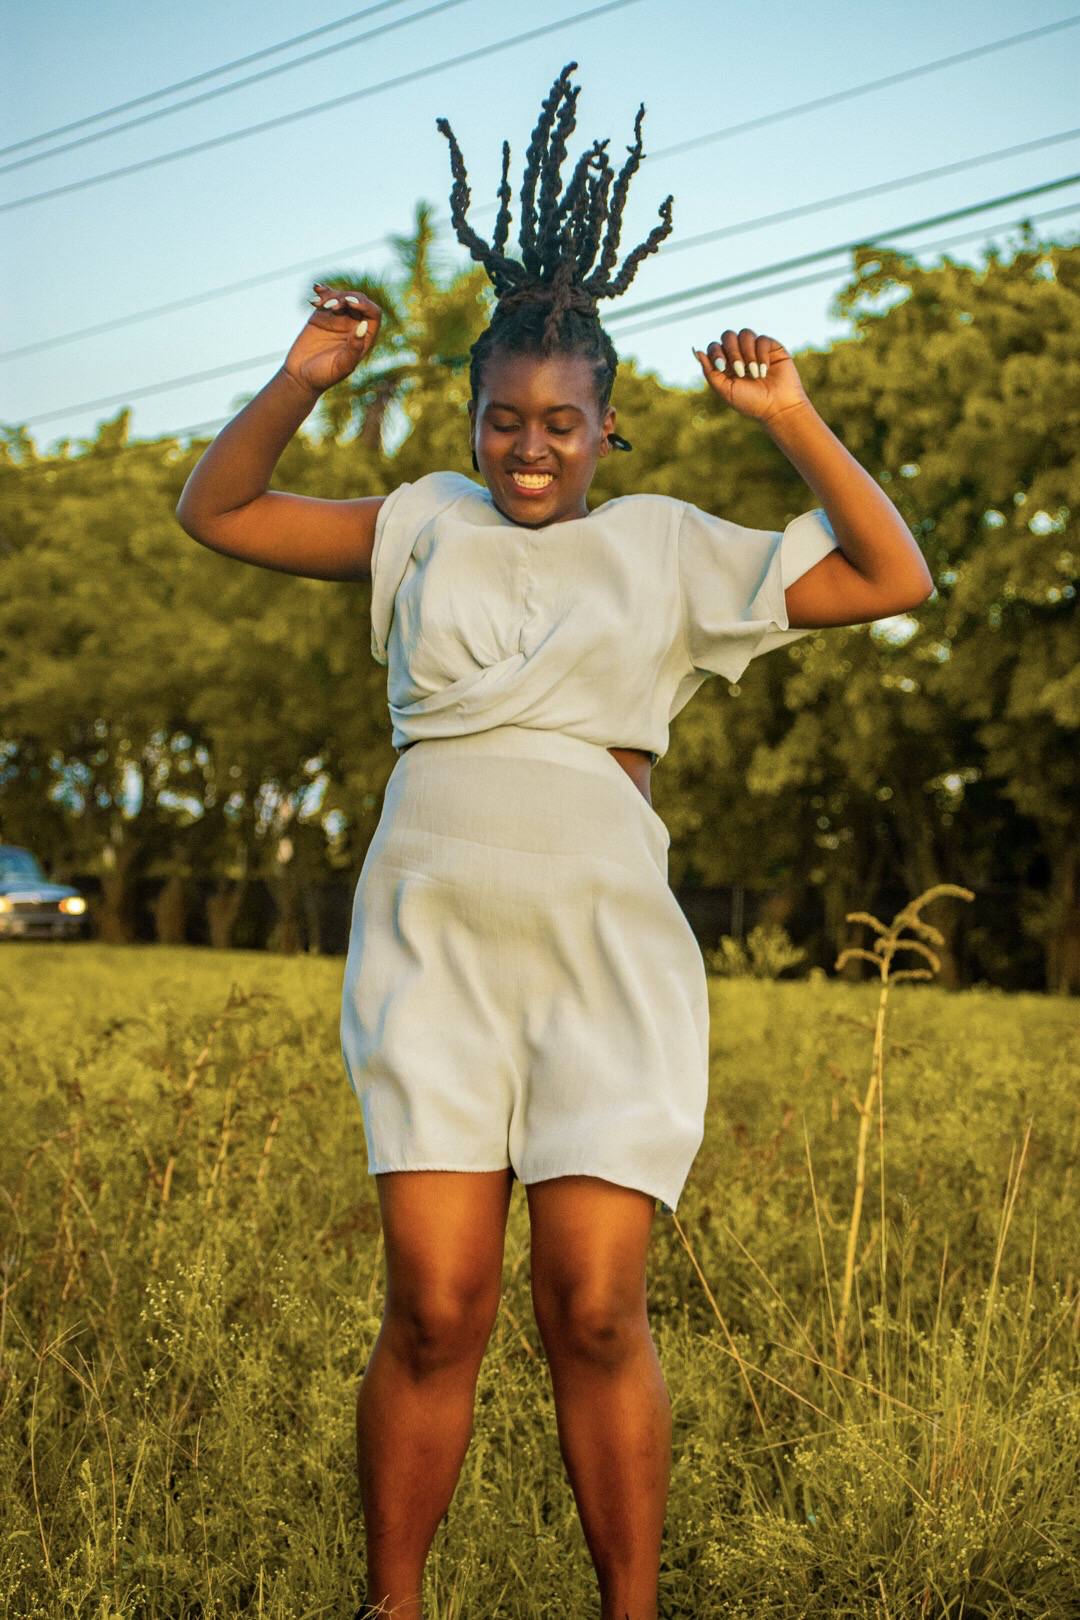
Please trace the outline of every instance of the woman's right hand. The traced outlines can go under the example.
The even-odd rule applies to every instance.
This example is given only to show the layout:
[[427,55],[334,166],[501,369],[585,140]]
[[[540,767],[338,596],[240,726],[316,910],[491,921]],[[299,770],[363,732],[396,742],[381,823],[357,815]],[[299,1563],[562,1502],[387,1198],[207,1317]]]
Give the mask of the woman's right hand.
[[317,282],[314,287],[317,302],[312,314],[288,353],[283,370],[307,390],[320,393],[346,378],[370,352],[377,340],[382,310],[363,294],[351,289],[332,288]]

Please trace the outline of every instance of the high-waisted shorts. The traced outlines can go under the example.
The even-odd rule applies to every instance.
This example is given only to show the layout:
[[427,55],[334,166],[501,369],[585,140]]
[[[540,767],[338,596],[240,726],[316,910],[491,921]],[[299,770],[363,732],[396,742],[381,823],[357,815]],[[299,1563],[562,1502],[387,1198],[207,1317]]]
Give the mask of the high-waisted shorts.
[[401,753],[387,785],[382,814],[358,881],[344,984],[341,1035],[346,1068],[362,1106],[370,1171],[512,1169],[524,1185],[568,1175],[589,1175],[640,1190],[674,1210],[702,1138],[707,1091],[708,1005],[702,954],[666,879],[669,832],[607,748],[554,732],[505,725],[482,733],[416,742]]

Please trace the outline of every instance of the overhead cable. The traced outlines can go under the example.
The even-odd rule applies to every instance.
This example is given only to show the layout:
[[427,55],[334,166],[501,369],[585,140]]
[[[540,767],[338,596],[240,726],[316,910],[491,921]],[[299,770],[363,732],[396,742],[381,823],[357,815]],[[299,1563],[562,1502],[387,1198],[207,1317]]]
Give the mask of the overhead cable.
[[[740,288],[745,291],[750,283],[862,247],[883,244],[886,239],[929,227],[1062,186],[1080,182],[1080,173],[1070,178],[910,224],[807,255],[758,267],[715,282],[641,303],[624,312],[609,312],[605,317],[605,326],[616,314],[641,315],[676,302]],[[265,355],[89,401],[85,401],[24,420],[23,426],[31,426],[114,404],[120,404],[265,365],[281,359],[281,350]],[[835,265],[806,278],[752,289],[752,296],[761,297],[835,278],[842,266]],[[618,334],[620,340],[634,332],[648,329],[666,320],[708,312],[717,305],[714,301],[688,310],[673,310],[658,320],[627,328]],[[972,232],[947,238],[944,244],[929,244],[913,251],[928,252],[941,245],[985,235],[987,226]],[[1080,204],[1074,203],[1040,216],[1047,219],[1072,212]],[[1017,221],[997,228],[1014,229],[1025,221]]]
[[764,115],[665,147],[649,154],[649,161],[654,163],[712,143],[756,130],[779,121],[836,105],[859,96],[904,83],[926,74],[964,63],[1080,24],[1080,13],[1068,18],[957,53],[859,85]]
[[217,148],[235,141],[266,132],[369,97],[493,55],[516,46],[640,3],[642,0],[608,0],[603,4],[386,80],[235,130],[177,149],[40,192],[23,196],[0,204],[0,214],[68,194]]
[[605,314],[605,324],[627,319],[697,297],[702,297],[734,287],[749,279],[766,274],[778,274],[883,242],[888,238],[920,231],[1033,197],[1080,183],[1080,172],[958,209],[945,211],[904,225],[864,235],[829,247],[793,257],[753,271],[749,271],[651,299]]
[[204,91],[172,105],[141,114],[125,122],[85,134],[44,151],[24,156],[0,167],[0,176],[100,140],[138,127],[284,73],[368,41],[462,4],[467,0],[438,0],[425,9],[384,23],[377,27],[283,63],[259,71],[239,80]]
[[[656,329],[672,322],[693,319],[713,313],[727,304],[728,299],[714,298],[705,303],[686,309],[670,311],[623,329],[618,333],[620,342],[631,336]],[[758,287],[752,286],[740,289],[740,297],[758,300],[834,280],[842,267],[835,266],[801,277]],[[920,255],[941,251],[959,243],[986,237],[988,227],[984,226],[919,245],[911,251]],[[995,232],[1014,230],[1076,212],[1080,202],[1073,202],[1063,207],[1003,223],[994,227]]]
[[0,156],[52,139],[106,118],[123,113],[173,93],[187,89],[221,75],[296,46],[404,2],[404,0],[380,0],[378,3],[271,46],[259,50],[159,89],[128,100],[0,148]]
[[[676,238],[665,246],[665,255],[693,248],[903,188],[1080,137],[1080,128],[1041,138],[860,189],[736,223],[687,238]],[[55,347],[123,328],[134,323],[182,311],[206,301],[240,292],[318,267],[324,269],[329,262],[381,247],[388,237],[352,245],[250,277],[63,334],[0,353],[0,363],[21,358]],[[471,210],[473,218],[495,212],[496,204],[480,205]]]

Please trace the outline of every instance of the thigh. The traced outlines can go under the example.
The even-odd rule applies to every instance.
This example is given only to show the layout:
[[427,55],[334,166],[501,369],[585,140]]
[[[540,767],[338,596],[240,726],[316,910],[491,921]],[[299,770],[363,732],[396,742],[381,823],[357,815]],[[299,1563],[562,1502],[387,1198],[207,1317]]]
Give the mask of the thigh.
[[512,1184],[512,1172],[508,1169],[485,1172],[408,1171],[384,1173],[376,1176],[385,1245],[388,1308],[411,1310],[418,1299],[437,1304],[498,1298],[501,1288],[505,1231]]
[[530,1214],[533,1298],[538,1318],[570,1314],[629,1317],[645,1313],[646,1268],[655,1204],[653,1196],[597,1177],[572,1175],[533,1183],[526,1188]]

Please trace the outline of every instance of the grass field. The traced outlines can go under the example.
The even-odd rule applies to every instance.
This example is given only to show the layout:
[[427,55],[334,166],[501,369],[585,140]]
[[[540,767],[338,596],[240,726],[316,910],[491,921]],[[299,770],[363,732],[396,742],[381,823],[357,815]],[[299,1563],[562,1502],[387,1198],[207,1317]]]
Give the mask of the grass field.
[[[670,1618],[763,1617],[1048,1617],[1080,1616],[1080,1003],[898,984],[889,1003],[884,1052],[884,1186],[874,1111],[849,1320],[839,1329],[862,1100],[872,1063],[877,984],[725,980],[713,983],[713,1089],[706,1138],[675,1220],[658,1214],[650,1270],[649,1309],[675,1412],[674,1464],[661,1607]],[[354,1392],[379,1324],[383,1276],[374,1182],[367,1176],[360,1111],[343,1076],[336,1031],[341,962],[169,949],[6,945],[0,953],[0,1077],[3,1083],[0,1494],[2,1615],[14,1617],[352,1617],[363,1577],[352,1433]],[[428,1569],[429,1620],[595,1616],[596,1588],[558,1453],[549,1383],[530,1309],[526,1200],[516,1185],[507,1238],[504,1303],[480,1378],[474,1442]]]

